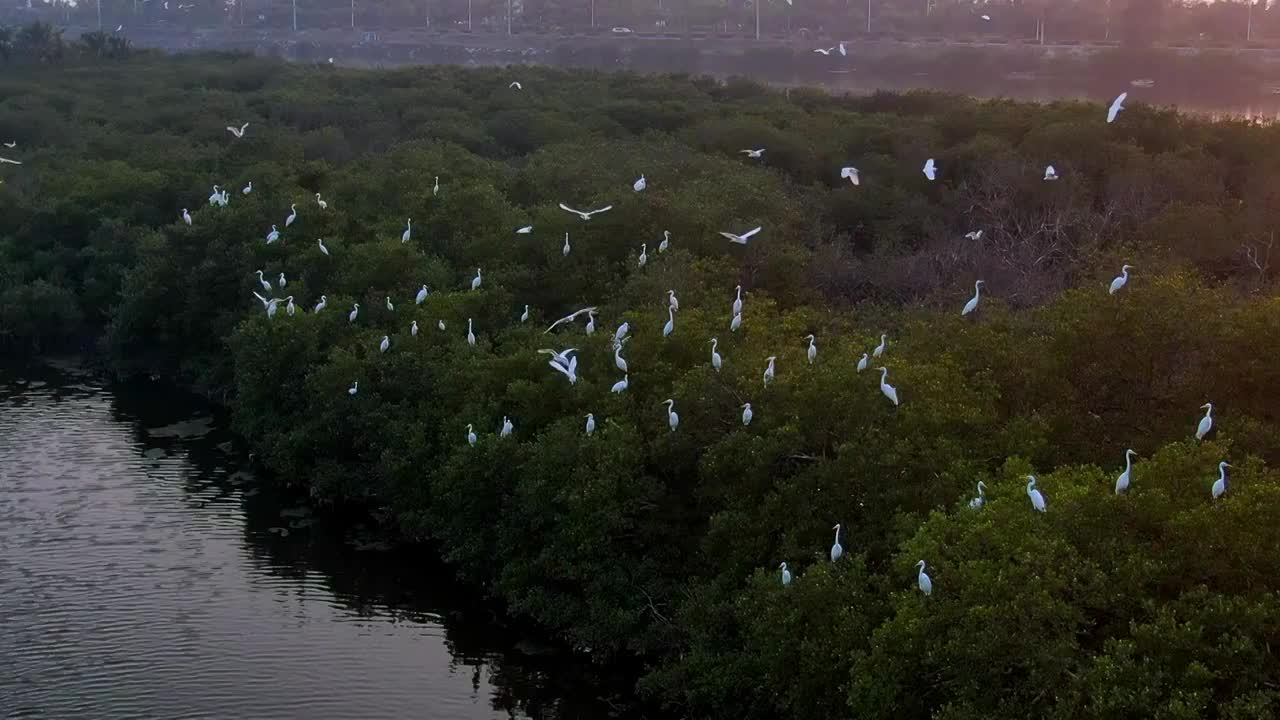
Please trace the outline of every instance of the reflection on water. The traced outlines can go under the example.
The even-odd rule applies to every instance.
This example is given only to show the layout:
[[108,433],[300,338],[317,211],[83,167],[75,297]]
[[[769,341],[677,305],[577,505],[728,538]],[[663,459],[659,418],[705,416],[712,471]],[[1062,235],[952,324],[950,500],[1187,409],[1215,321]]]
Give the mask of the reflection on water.
[[4,717],[387,718],[607,717],[613,705],[563,660],[529,651],[490,617],[473,618],[477,606],[422,549],[390,550],[367,531],[318,517],[307,508],[271,497],[238,462],[227,432],[206,408],[175,402],[172,394],[153,389],[109,389],[73,369],[0,373],[0,696]]

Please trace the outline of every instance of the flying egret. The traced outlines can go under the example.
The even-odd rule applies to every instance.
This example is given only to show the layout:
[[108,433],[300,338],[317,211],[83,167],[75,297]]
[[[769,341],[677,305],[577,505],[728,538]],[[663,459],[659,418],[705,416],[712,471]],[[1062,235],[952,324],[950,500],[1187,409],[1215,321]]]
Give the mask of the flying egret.
[[279,299],[273,297],[269,299],[260,295],[255,290],[254,294],[262,303],[269,319],[273,318],[278,308],[277,307]]
[[433,192],[433,196],[437,196],[440,190],[439,176],[434,176]]
[[278,284],[281,289],[286,288],[287,282],[284,272],[279,273]]
[[732,314],[737,315],[741,314],[743,306],[741,285],[735,286],[736,297],[732,307]]
[[763,374],[763,381],[766,388],[775,376],[775,364],[776,356],[769,356],[767,359],[767,366]]
[[887,372],[887,367],[877,368],[883,373],[880,382],[880,391],[896,406],[900,405],[896,390],[894,387],[886,382]]
[[647,185],[647,182],[643,174],[633,184],[633,190],[636,192],[640,192],[646,189]]
[[477,441],[477,438],[473,430],[473,424],[466,424],[467,432],[466,437],[469,445],[474,447]]
[[468,325],[467,342],[469,346],[474,347],[476,343],[476,338],[473,332],[472,318],[468,318]]
[[611,393],[621,393],[629,387],[629,375],[624,374],[624,378],[611,386]]
[[558,372],[565,375],[571,385],[576,384],[578,378],[576,373],[577,363],[577,358],[573,357],[568,360],[567,364],[562,364],[555,359],[549,362],[549,366]]
[[977,309],[980,299],[980,289],[986,282],[982,280],[977,280],[975,283],[975,295],[966,304],[962,310],[962,316],[968,315]]
[[739,151],[740,154],[744,154],[751,159],[760,159],[765,152],[765,148],[759,148],[757,149],[744,149]]
[[482,283],[482,278],[481,269],[477,267],[477,272],[475,277],[471,282],[471,291],[478,290]]
[[642,268],[646,265],[647,261],[647,244],[642,243],[641,252],[638,258],[638,267]]
[[1119,495],[1123,493],[1128,489],[1131,479],[1131,462],[1132,456],[1136,455],[1135,451],[1131,449],[1126,449],[1125,454],[1126,466],[1124,471],[1118,476],[1115,485],[1115,494]]
[[559,207],[563,210],[577,215],[584,220],[590,220],[592,216],[605,212],[613,208],[611,204],[595,210],[587,211],[582,211],[571,208],[560,202]]
[[219,186],[215,184],[213,187],[213,192],[208,199],[209,205],[219,205],[222,200],[222,196],[220,192]]
[[272,225],[271,230],[266,237],[266,243],[271,244],[279,240],[280,234],[278,230],[276,225]]
[[390,347],[389,336],[384,335],[379,345],[380,352],[385,353]]
[[519,319],[520,322],[523,323],[527,322],[529,318],[529,305],[525,303],[524,309]]
[[1227,490],[1227,485],[1226,468],[1232,466],[1228,463],[1224,461],[1219,463],[1220,476],[1213,484],[1211,490],[1213,499],[1216,499],[1222,496]]
[[675,432],[679,424],[679,416],[674,410],[674,399],[668,399],[663,402],[667,407],[668,423],[671,431]]
[[743,410],[742,415],[742,422],[744,426],[749,426],[753,418],[753,414],[751,405],[748,401],[741,406]]
[[1110,124],[1114,122],[1120,112],[1126,109],[1123,104],[1127,97],[1127,92],[1123,92],[1113,100],[1108,109],[1106,122]]
[[841,526],[840,524],[836,524],[833,528],[835,532],[835,539],[831,548],[830,555],[832,563],[836,561],[845,553],[839,541]]
[[553,349],[540,349],[536,351],[540,354],[546,354],[552,357],[551,362],[567,369],[571,362],[571,358],[570,353],[577,352],[578,348],[568,348],[562,351],[556,351]]
[[293,301],[295,297],[291,295],[286,298],[286,311],[287,315],[291,317],[295,315],[296,311],[296,307]]
[[808,340],[809,344],[807,351],[807,357],[809,364],[813,364],[816,359],[817,353],[817,349],[815,343],[815,336],[812,334],[808,334],[804,339]]
[[588,436],[592,435],[595,429],[595,422],[593,414],[589,413],[585,416],[586,420],[585,431]]
[[868,366],[869,362],[869,358],[868,354],[864,352],[864,353],[858,362],[856,368],[856,372],[860,373],[866,370]]
[[674,290],[668,290],[667,295],[669,306],[674,310],[679,311],[679,303],[678,299],[675,294]]
[[740,235],[735,234],[719,230],[719,234],[733,243],[744,245],[748,244],[749,239],[760,232],[763,227],[759,226]]
[[626,359],[621,356],[620,353],[622,347],[620,343],[614,346],[614,352],[615,366],[626,374],[629,370],[629,369]]
[[411,218],[408,218],[406,222],[406,227],[401,236],[401,240],[402,244],[409,242],[411,238]]
[[389,296],[385,296],[385,305],[386,309],[390,312],[395,312],[395,306],[390,300]]
[[669,247],[671,234],[669,230],[663,230],[663,239],[658,246],[658,251],[660,254],[665,252]]
[[1059,179],[1059,175],[1053,165],[1048,165],[1045,170],[1044,177],[1044,181],[1055,181]]
[[930,181],[936,180],[936,166],[934,158],[929,158],[926,162],[922,170],[922,171],[926,178]]
[[285,224],[286,228],[290,227],[292,223],[296,221],[297,217],[297,213],[296,204],[291,204],[291,213],[286,217]]
[[16,141],[4,142],[3,146],[8,149],[15,149],[17,144]]
[[860,180],[858,168],[851,166],[841,167],[840,177],[843,179],[847,178],[853,186],[860,186]]
[[783,586],[789,586],[792,581],[792,574],[788,569],[787,562],[783,562],[779,565],[781,572],[781,579]]
[[589,314],[594,313],[599,309],[593,306],[591,307],[583,308],[557,320],[548,327],[544,334],[549,334],[554,328],[563,323],[571,322],[577,317],[583,314]]
[[358,303],[354,303],[353,308],[348,317],[350,323],[354,323],[358,316],[360,307]]
[[415,304],[420,305],[429,297],[429,291],[427,285],[423,283],[415,296]]
[[411,336],[416,337],[419,332],[419,328],[418,324],[416,320],[411,322],[410,333],[411,331]]
[[534,226],[530,225],[519,227],[515,232],[517,234],[531,234]]
[[984,231],[980,229],[975,231],[970,231],[963,236],[968,240],[973,241],[980,241],[983,236]]
[[585,328],[586,335],[590,335],[594,334],[596,328],[594,320],[596,314],[594,309],[590,309],[588,313],[588,321]]
[[887,347],[887,335],[883,334],[881,336],[880,344],[875,347],[871,355],[878,358],[882,356]]
[[7,158],[0,157],[0,164],[5,164],[20,165],[24,164],[20,161],[14,160]]
[[253,184],[250,180],[247,185],[241,191],[243,195],[247,195],[251,194],[253,189]]
[[1046,505],[1045,500],[1041,492],[1035,488],[1037,481],[1033,475],[1027,475],[1029,481],[1026,487],[1026,492],[1035,511],[1042,512],[1046,512]]
[[566,232],[564,242],[562,249],[562,256],[566,257],[570,254],[571,250],[569,239],[569,234],[570,233]]
[[817,54],[821,54],[827,56],[836,48],[816,48],[812,51]]
[[183,208],[181,216],[184,223],[188,226],[192,226],[192,218],[186,208]]
[[238,139],[242,138],[249,125],[247,122],[238,127],[232,126],[227,126],[226,130],[230,132],[234,137]]
[[1127,284],[1129,277],[1129,272],[1133,267],[1125,263],[1122,267],[1121,275],[1114,278],[1109,287],[1109,294],[1114,294],[1123,288]]
[[315,199],[319,208],[323,211],[323,210],[327,210],[328,206],[327,202],[323,200],[320,193],[315,193]]
[[320,300],[313,309],[313,313],[318,313],[323,310],[327,307],[327,295],[322,295]]
[[330,255],[329,251],[325,245],[324,246],[323,240],[318,238],[317,241],[320,252],[326,256]]
[[513,88],[517,90],[522,90],[522,84],[518,81],[514,81],[509,84],[509,88]]
[[1195,436],[1197,440],[1201,440],[1211,431],[1213,424],[1213,420],[1212,416],[1213,408],[1212,403],[1206,403],[1200,407],[1206,410],[1206,414],[1199,422]]
[[710,341],[711,347],[711,363],[714,369],[718,372],[721,370],[722,364],[722,359],[717,350],[718,344],[718,339],[713,337]]
[[669,319],[663,328],[663,336],[668,337],[674,330],[674,307],[668,306]]
[[261,270],[257,270],[256,273],[258,276],[259,281],[265,292],[270,293],[272,292],[272,286],[270,282],[265,280],[264,276],[264,272]]
[[504,416],[499,436],[504,438],[510,436],[513,431],[513,425],[507,416]]
[[354,381],[352,386],[348,390],[348,395],[355,396],[358,392],[358,381]]
[[927,596],[931,595],[932,589],[932,583],[930,578],[925,572],[926,564],[924,560],[919,560],[916,566],[918,568],[917,583],[919,589]]
[[986,487],[983,481],[979,481],[977,485],[978,496],[970,500],[969,505],[970,508],[975,510],[980,509],[984,506],[986,501],[985,496],[985,491]]

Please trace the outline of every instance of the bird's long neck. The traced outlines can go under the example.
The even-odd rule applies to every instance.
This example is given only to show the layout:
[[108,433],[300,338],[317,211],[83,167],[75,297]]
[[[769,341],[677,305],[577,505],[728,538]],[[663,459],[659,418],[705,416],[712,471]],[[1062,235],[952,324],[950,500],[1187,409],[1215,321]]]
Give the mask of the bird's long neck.
[[975,283],[975,298],[981,297],[980,296],[981,283]]
[[1131,466],[1131,455],[1128,453],[1126,453],[1126,473],[1130,472]]
[[835,533],[834,542],[835,544],[839,544],[839,534],[840,528],[837,526],[835,529]]
[[887,377],[887,368],[882,368],[882,375],[881,382],[883,385]]

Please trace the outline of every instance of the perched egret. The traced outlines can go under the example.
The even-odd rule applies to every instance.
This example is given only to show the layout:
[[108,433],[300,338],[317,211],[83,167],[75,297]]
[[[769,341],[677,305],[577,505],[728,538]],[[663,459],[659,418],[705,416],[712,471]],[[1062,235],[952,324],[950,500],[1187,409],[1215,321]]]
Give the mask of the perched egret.
[[256,273],[258,276],[259,281],[265,292],[269,293],[272,292],[272,286],[270,282],[265,280],[264,276],[264,272],[261,270],[257,270]]
[[741,406],[743,410],[742,415],[742,422],[744,426],[749,426],[753,417],[753,414],[751,405],[748,401]]
[[585,432],[588,436],[592,435],[595,429],[595,421],[592,413],[588,413],[586,416]]
[[1045,500],[1041,492],[1035,488],[1037,481],[1033,475],[1027,475],[1029,481],[1026,487],[1026,492],[1035,511],[1042,512],[1046,512],[1046,505]]
[[841,524],[837,524],[832,528],[835,532],[835,539],[831,548],[830,555],[832,563],[836,561],[845,553],[841,545],[839,540],[840,536]]
[[1125,263],[1122,267],[1121,275],[1114,278],[1109,287],[1109,294],[1114,294],[1123,288],[1127,284],[1129,277],[1129,272],[1133,267]]
[[287,282],[284,272],[279,273],[278,284],[281,289],[286,288]]
[[[847,51],[844,42],[839,42],[837,46],[841,56],[847,56]],[[791,4],[790,0],[788,0],[788,4]]]
[[250,123],[245,123],[238,127],[232,126],[227,126],[226,130],[231,133],[234,137],[238,139],[242,138]]
[[358,392],[358,381],[354,381],[352,386],[348,390],[348,395],[355,396]]
[[896,390],[894,387],[886,382],[887,372],[887,367],[877,368],[883,373],[880,382],[880,391],[896,406],[900,405]]
[[1107,123],[1110,124],[1114,122],[1120,112],[1126,109],[1123,104],[1127,97],[1127,92],[1124,92],[1115,98],[1109,107],[1107,114]]
[[936,180],[936,173],[937,167],[933,158],[929,158],[923,167],[922,171],[926,178],[930,181]]
[[677,428],[679,424],[679,416],[674,410],[674,399],[668,399],[663,402],[667,407],[668,423],[671,431],[674,432]]
[[192,219],[187,209],[183,208],[181,216],[183,221],[186,225],[191,226],[192,224]]
[[437,326],[440,331],[444,331],[446,329],[446,325],[444,321],[441,319],[442,320],[438,320]]
[[1135,451],[1131,449],[1127,449],[1125,453],[1126,465],[1125,469],[1117,478],[1115,485],[1115,494],[1119,495],[1123,493],[1128,489],[1131,479],[1131,462],[1132,456],[1136,455]]
[[732,314],[737,315],[741,314],[743,306],[741,285],[735,286],[736,297],[732,307]]
[[406,227],[401,236],[401,240],[402,244],[409,242],[411,238],[411,218],[408,218],[406,222]]
[[8,149],[15,149],[17,144],[16,141],[14,141],[3,143],[3,146]]
[[274,298],[269,299],[260,295],[255,290],[254,296],[261,301],[269,319],[273,317],[277,310],[278,299]]
[[675,294],[674,290],[668,290],[667,295],[668,303],[672,309],[678,311],[679,309],[679,303],[678,299]]
[[390,300],[389,296],[385,296],[385,303],[386,309],[390,312],[395,312],[395,306]]
[[250,180],[247,185],[241,191],[243,195],[251,194],[253,189],[253,184]]
[[859,373],[863,372],[867,369],[869,362],[869,358],[868,354],[864,352],[864,353],[858,362],[855,370]]
[[881,336],[880,344],[873,349],[872,356],[877,358],[881,357],[887,348],[887,335],[883,334]]
[[663,239],[658,246],[658,253],[664,253],[669,247],[671,234],[669,230],[663,230]]
[[319,208],[323,211],[323,210],[327,210],[328,206],[327,202],[323,200],[320,193],[315,193],[315,199]]
[[1213,499],[1216,499],[1222,496],[1227,490],[1227,483],[1226,468],[1232,466],[1228,463],[1224,461],[1219,463],[1219,468],[1220,476],[1213,484],[1211,490]]
[[623,379],[615,383],[611,388],[611,393],[620,393],[626,390],[629,386],[629,375],[624,375]]
[[434,176],[433,192],[433,196],[438,196],[440,189],[439,176]]
[[761,231],[762,226],[759,226],[740,235],[723,231],[719,231],[720,235],[728,240],[732,243],[744,245],[748,244],[749,239]]
[[713,337],[710,341],[711,347],[711,363],[714,369],[718,372],[721,370],[722,364],[722,359],[717,350],[718,346],[718,339]]
[[320,300],[313,309],[313,312],[318,313],[323,310],[327,307],[327,295],[322,295]]
[[477,438],[473,430],[473,424],[467,424],[467,433],[466,437],[468,442],[470,446],[476,446]]
[[208,199],[209,205],[219,205],[222,200],[222,196],[219,189],[219,186],[215,184],[213,187],[213,192]]
[[296,312],[296,307],[293,301],[295,297],[291,295],[286,298],[286,312],[288,316],[294,316]]
[[808,340],[809,344],[807,351],[807,357],[809,364],[813,364],[817,356],[817,349],[815,343],[815,336],[812,334],[808,334],[804,339]]
[[1044,177],[1044,181],[1055,181],[1059,179],[1059,175],[1053,165],[1048,165],[1045,170]]
[[330,256],[330,252],[324,244],[322,239],[317,239],[317,241],[320,252],[326,256]]
[[669,319],[663,328],[663,336],[668,337],[674,330],[674,308],[668,306]]
[[744,154],[751,159],[760,159],[765,152],[765,148],[760,148],[758,149],[744,149],[739,151],[740,154]]
[[731,332],[736,332],[737,329],[739,329],[742,323],[742,316],[740,313],[734,315],[731,321],[729,328]]
[[781,571],[781,579],[783,586],[787,586],[791,584],[792,580],[792,574],[788,569],[787,562],[782,562],[779,567]]
[[389,337],[384,335],[379,345],[380,352],[384,353],[390,348],[390,344]]
[[358,303],[354,303],[353,308],[348,317],[350,323],[354,323],[358,316],[360,307]]
[[977,280],[975,283],[975,295],[966,304],[962,310],[962,316],[968,315],[977,309],[980,299],[980,289],[986,282],[982,280]]
[[297,213],[296,204],[291,204],[291,213],[286,217],[285,224],[286,228],[290,227],[292,223],[296,221],[297,217]]
[[918,568],[917,583],[920,590],[927,596],[931,595],[932,589],[932,583],[930,578],[925,572],[925,568],[926,564],[924,560],[920,560],[916,566]]
[[776,356],[769,356],[767,359],[767,366],[763,374],[763,381],[766,388],[775,376],[775,364]]
[[570,233],[566,232],[564,242],[562,249],[562,256],[566,257],[570,254],[571,250],[569,239],[569,234]]
[[594,320],[596,314],[594,308],[588,311],[588,321],[585,328],[586,335],[590,335],[594,334],[596,328]]
[[629,369],[626,359],[621,356],[620,353],[622,347],[620,343],[614,346],[614,352],[615,366],[626,374],[629,370]]
[[969,505],[970,508],[975,510],[980,509],[985,505],[985,486],[984,482],[980,481],[977,483],[978,496],[970,500]]
[[646,189],[647,185],[647,182],[643,173],[633,184],[633,190],[636,192],[640,192]]
[[647,245],[642,243],[640,254],[638,258],[638,267],[642,268],[646,265],[647,261]]
[[614,339],[614,343],[615,347],[621,344],[622,341],[628,336],[629,330],[629,323],[625,321],[619,325],[615,332]]
[[482,278],[481,269],[477,267],[477,273],[475,277],[471,282],[471,291],[478,290],[482,283]]
[[1212,412],[1213,408],[1212,403],[1206,403],[1200,407],[1206,410],[1206,414],[1199,422],[1195,436],[1197,440],[1201,440],[1211,431],[1213,424]]
[[534,226],[530,225],[519,227],[515,232],[517,234],[531,234]]
[[467,342],[469,346],[474,347],[476,343],[476,338],[473,332],[473,328],[472,319],[468,317],[468,325]]
[[860,180],[858,168],[851,166],[841,167],[841,172],[840,177],[843,179],[848,179],[853,186],[860,186]]
[[279,240],[280,234],[278,230],[276,225],[272,225],[271,230],[266,237],[266,243],[271,244]]
[[529,307],[526,303],[524,309],[519,319],[520,322],[523,323],[527,322],[529,318]]
[[420,305],[429,297],[429,291],[427,285],[423,284],[415,296],[415,304]]
[[612,209],[612,204],[595,210],[587,211],[582,211],[571,208],[560,202],[559,207],[563,210],[577,215],[584,221],[589,220],[595,215]]
[[507,416],[504,416],[499,436],[504,438],[510,436],[513,431],[513,426]]
[[411,331],[411,336],[416,337],[419,332],[419,328],[418,324],[416,320],[411,322],[410,333]]

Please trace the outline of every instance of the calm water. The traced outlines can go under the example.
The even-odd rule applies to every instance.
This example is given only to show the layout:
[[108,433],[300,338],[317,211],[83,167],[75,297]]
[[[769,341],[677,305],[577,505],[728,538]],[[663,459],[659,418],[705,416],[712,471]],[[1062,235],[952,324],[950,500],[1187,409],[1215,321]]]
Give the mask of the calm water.
[[0,373],[0,717],[79,718],[604,718],[612,707],[572,666],[512,637],[476,606],[425,550],[389,550],[365,529],[317,518],[304,507],[267,496],[231,447],[226,431],[207,411],[156,388],[109,389],[82,373],[67,369]]

